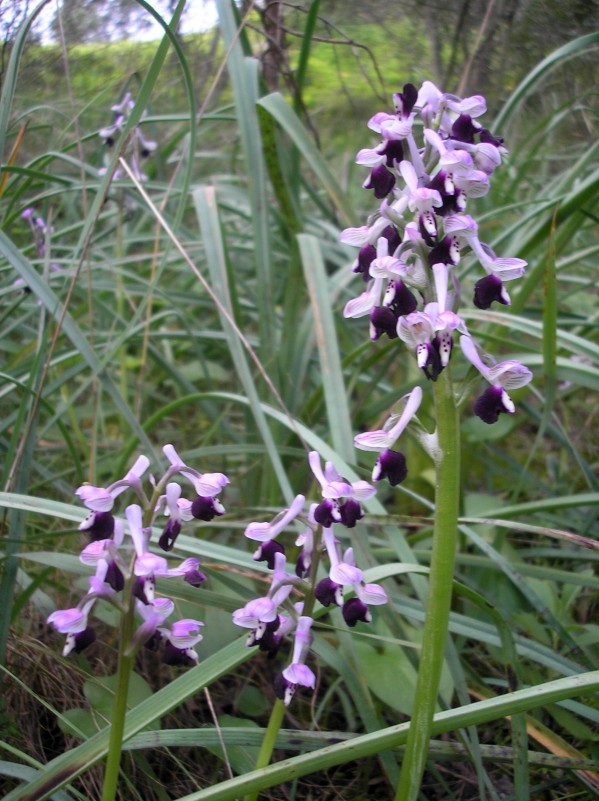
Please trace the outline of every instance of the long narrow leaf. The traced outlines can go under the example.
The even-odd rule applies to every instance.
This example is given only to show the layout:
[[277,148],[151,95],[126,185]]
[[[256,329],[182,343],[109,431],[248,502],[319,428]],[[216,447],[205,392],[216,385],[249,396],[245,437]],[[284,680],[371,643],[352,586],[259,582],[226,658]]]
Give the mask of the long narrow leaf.
[[502,130],[514,114],[516,110],[531,92],[535,90],[550,71],[562,65],[570,59],[582,54],[591,48],[599,44],[599,33],[591,33],[567,43],[553,52],[537,65],[514,90],[504,105],[494,124],[498,130]]
[[196,211],[201,230],[214,291],[228,313],[226,317],[220,309],[221,325],[227,336],[229,348],[239,379],[247,395],[250,406],[274,469],[277,480],[287,502],[291,502],[294,494],[288,480],[275,442],[261,407],[258,392],[246,359],[246,352],[240,340],[238,329],[232,327],[231,323],[234,317],[230,291],[224,243],[219,220],[214,189],[210,187],[200,187],[193,194]]
[[257,102],[269,113],[291,138],[303,156],[309,167],[313,170],[333,201],[345,224],[349,226],[355,223],[355,214],[345,194],[320,153],[302,123],[280,93],[272,93]]
[[[232,801],[240,795],[265,789],[310,773],[379,753],[385,749],[405,744],[410,724],[403,723],[372,734],[363,735],[349,741],[327,747],[315,752],[288,759],[271,766],[227,781],[184,797],[179,801]],[[530,711],[562,699],[595,692],[599,687],[599,670],[577,676],[561,679],[475,703],[465,708],[452,709],[436,714],[433,721],[433,734],[437,735],[469,725],[478,725],[513,714]]]
[[316,332],[316,339],[320,356],[320,362],[329,430],[334,448],[346,461],[350,461],[354,454],[352,425],[347,400],[347,393],[344,382],[334,319],[330,302],[330,294],[324,263],[318,241],[313,235],[299,234],[298,239],[304,274],[310,297]]
[[245,57],[238,36],[238,31],[230,0],[216,0],[220,27],[227,50],[228,67],[231,79],[241,146],[246,164],[252,167],[248,171],[249,195],[253,228],[254,260],[260,291],[257,296],[260,330],[260,345],[267,362],[276,345],[273,322],[274,294],[272,257],[270,240],[269,205],[267,194],[266,170],[256,105],[258,98],[258,62],[254,59]]
[[[93,375],[97,376],[107,393],[112,399],[116,407],[129,427],[136,432],[140,440],[149,452],[153,453],[153,447],[132,411],[126,403],[110,378],[105,368],[95,354],[75,320],[66,312],[62,321],[62,328],[91,370]],[[32,267],[4,232],[0,230],[0,251],[44,305],[52,317],[57,321],[61,316],[61,302],[50,287]]]

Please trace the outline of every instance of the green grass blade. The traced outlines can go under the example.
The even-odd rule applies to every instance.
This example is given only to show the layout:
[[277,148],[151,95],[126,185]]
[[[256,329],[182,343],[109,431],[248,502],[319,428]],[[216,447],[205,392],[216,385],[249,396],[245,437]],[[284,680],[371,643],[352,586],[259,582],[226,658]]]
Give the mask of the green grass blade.
[[210,187],[200,187],[193,194],[196,211],[204,243],[207,261],[213,285],[213,289],[222,306],[219,310],[221,324],[226,335],[229,349],[239,379],[246,393],[250,407],[274,470],[278,483],[287,502],[291,502],[294,494],[287,477],[276,444],[261,407],[258,392],[246,358],[247,340],[242,344],[240,329],[234,324],[234,315],[225,250],[217,207],[214,189]]
[[557,49],[538,64],[536,68],[530,72],[511,94],[494,123],[496,130],[502,130],[514,114],[516,110],[531,92],[535,90],[546,76],[554,69],[562,65],[570,59],[582,54],[587,50],[599,44],[599,33],[591,33],[578,38]]
[[260,348],[269,362],[269,355],[276,351],[273,310],[275,301],[272,258],[270,239],[269,203],[267,195],[266,166],[264,162],[263,149],[256,105],[259,96],[258,85],[258,60],[244,56],[238,36],[238,30],[230,0],[216,0],[220,26],[227,51],[228,68],[231,79],[241,146],[248,169],[247,173],[253,230],[255,268],[260,290],[257,294],[260,334]]
[[[591,174],[575,185],[565,197],[557,197],[545,214],[539,215],[539,219],[525,235],[518,247],[518,255],[529,260],[537,248],[550,240],[554,225],[556,229],[554,240],[557,255],[570,243],[573,235],[579,227],[583,219],[582,213],[586,207],[592,208],[599,193],[599,170],[594,170]],[[525,277],[517,293],[513,296],[512,310],[516,313],[522,312],[528,300],[538,286],[542,286],[544,264],[541,258],[538,262],[528,269]]]
[[20,60],[23,54],[26,40],[32,25],[44,6],[48,4],[49,0],[42,0],[33,10],[19,30],[11,48],[9,61],[3,79],[2,94],[0,98],[0,164],[4,163],[4,149],[9,123],[13,99],[16,87]]
[[297,68],[295,74],[295,80],[298,90],[298,94],[295,99],[295,111],[299,114],[301,102],[301,94],[305,83],[312,41],[320,7],[320,0],[312,0],[306,18]]
[[546,514],[556,509],[577,508],[588,506],[595,506],[599,504],[599,493],[593,493],[591,492],[537,500],[491,509],[487,512],[485,512],[485,516],[491,518],[495,517],[502,518],[519,516],[523,516],[536,513],[541,513]]
[[[361,477],[349,463],[344,462],[334,449],[314,431],[300,421],[290,417],[269,404],[260,402],[260,406],[264,414],[279,422],[301,438],[307,447],[318,451],[324,460],[330,460],[334,462],[337,469],[351,482],[356,481]],[[251,402],[248,398],[234,393],[224,392],[205,393],[207,397],[226,399],[249,407]],[[374,497],[361,503],[371,514],[386,514],[385,506]]]
[[314,172],[328,193],[345,225],[355,224],[355,213],[347,197],[329,167],[300,120],[280,93],[273,93],[257,101],[259,105],[269,113],[290,137],[303,156],[307,164]]
[[[255,771],[183,797],[180,801],[230,801],[244,794],[265,789],[307,774],[376,754],[386,749],[404,745],[411,724],[403,723],[372,734],[363,735],[346,742],[333,745],[314,752],[285,760],[263,769]],[[433,734],[436,735],[470,725],[477,725],[499,719],[506,716],[530,711],[563,699],[596,692],[599,687],[599,670],[577,676],[560,679],[472,704],[465,708],[452,709],[436,714],[433,720]],[[5,801],[14,801],[10,797]]]
[[341,363],[333,313],[330,300],[331,293],[318,238],[307,234],[299,234],[298,239],[300,252],[313,313],[327,414],[328,428],[333,446],[337,453],[347,462],[354,458],[353,433]]
[[[74,319],[67,312],[62,319],[62,327],[65,333],[90,368],[93,374],[97,376],[105,390],[122,416],[128,427],[135,431],[144,447],[150,453],[154,453],[153,447],[132,411],[123,399]],[[57,321],[61,319],[61,303],[50,287],[24,257],[4,232],[0,230],[0,251],[11,265],[19,274],[38,299],[42,302],[52,317]]]
[[[129,712],[126,719],[124,741],[128,739],[156,721],[223,675],[229,673],[248,659],[253,653],[242,641],[236,641],[191,669],[154,694]],[[66,785],[106,756],[109,738],[109,728],[106,728],[83,743],[54,759],[38,772],[36,778],[6,795],[3,801],[41,801]]]

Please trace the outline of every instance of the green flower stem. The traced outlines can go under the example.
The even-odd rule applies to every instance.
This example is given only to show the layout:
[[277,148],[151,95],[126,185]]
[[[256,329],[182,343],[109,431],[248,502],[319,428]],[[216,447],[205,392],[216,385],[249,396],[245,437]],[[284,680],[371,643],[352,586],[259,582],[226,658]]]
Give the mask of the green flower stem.
[[[111,727],[103,789],[102,801],[114,801],[117,790],[122,751],[130,676],[134,666],[135,657],[139,648],[139,643],[134,643],[135,625],[135,599],[133,594],[136,580],[134,572],[135,555],[133,555],[124,589],[125,609],[121,619],[116,686],[112,712]],[[143,509],[143,528],[151,527],[156,506],[165,479],[156,486],[149,501],[142,491],[138,493]]]
[[[274,749],[277,737],[281,728],[286,708],[282,700],[277,699],[273,706],[269,720],[256,762],[256,770],[268,766]],[[245,801],[257,801],[259,792],[255,792],[245,797]]]
[[[282,725],[285,709],[283,701],[277,699],[272,709],[267,727],[256,762],[256,771],[269,765],[276,744],[276,740]],[[319,527],[314,537],[312,561],[310,572],[310,587],[304,599],[303,615],[308,616],[312,615],[315,601],[314,590],[317,580],[317,572],[320,559],[322,531]],[[244,801],[257,801],[259,792],[247,794]]]
[[127,581],[125,592],[128,602],[126,610],[122,617],[119,640],[119,649],[116,686],[112,712],[110,735],[102,795],[102,801],[114,801],[117,789],[121,759],[123,738],[130,676],[132,671],[135,658],[136,649],[131,649],[135,623],[135,605],[133,595],[133,585],[136,578],[131,570],[131,575]]
[[457,521],[459,509],[460,485],[460,451],[459,418],[454,395],[449,367],[443,371],[434,385],[434,395],[436,419],[437,451],[434,455],[436,467],[435,515],[427,603],[421,654],[411,722],[395,801],[416,801],[426,763],[447,639],[457,541]]

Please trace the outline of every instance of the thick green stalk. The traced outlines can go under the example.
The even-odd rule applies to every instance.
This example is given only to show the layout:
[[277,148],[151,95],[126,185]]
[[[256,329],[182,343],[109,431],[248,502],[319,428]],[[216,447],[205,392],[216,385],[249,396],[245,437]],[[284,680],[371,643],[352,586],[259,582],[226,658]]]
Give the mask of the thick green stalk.
[[[124,610],[121,618],[116,686],[112,712],[110,735],[107,755],[102,797],[102,801],[114,801],[117,791],[122,752],[130,677],[134,666],[135,659],[140,643],[134,641],[135,629],[135,613],[136,609],[134,591],[137,578],[134,572],[135,556],[133,554],[123,593]],[[145,529],[151,528],[158,499],[167,479],[167,473],[156,486],[149,501],[141,491],[143,512],[143,525]]]
[[117,789],[121,759],[129,683],[135,657],[135,651],[131,648],[134,631],[135,602],[133,596],[133,585],[136,577],[131,573],[125,588],[125,594],[128,600],[127,611],[122,615],[119,639],[119,648],[116,686],[112,711],[110,737],[107,755],[102,797],[102,801],[114,801]]
[[[273,706],[265,733],[256,762],[255,770],[268,766],[281,728],[286,707],[281,699],[277,699]],[[247,796],[245,801],[256,801],[260,792],[257,791]]]
[[459,419],[453,391],[450,369],[446,367],[434,385],[437,446],[435,450],[436,480],[434,527],[425,624],[412,717],[395,801],[415,801],[418,797],[427,757],[447,639],[457,539],[457,523],[460,488],[460,452]]

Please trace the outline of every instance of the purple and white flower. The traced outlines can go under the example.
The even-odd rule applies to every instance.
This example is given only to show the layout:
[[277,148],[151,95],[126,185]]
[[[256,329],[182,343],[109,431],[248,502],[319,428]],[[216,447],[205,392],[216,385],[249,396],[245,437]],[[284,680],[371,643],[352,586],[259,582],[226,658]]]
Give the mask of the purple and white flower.
[[407,477],[407,470],[405,457],[402,453],[395,451],[393,447],[409,423],[415,416],[421,404],[423,395],[421,387],[417,386],[401,401],[405,402],[401,414],[391,416],[382,429],[358,434],[354,439],[355,447],[362,450],[379,452],[379,456],[372,473],[372,481],[378,481],[386,477],[392,486],[399,484]]
[[[124,477],[104,488],[94,486],[89,484],[85,484],[78,488],[75,493],[92,512],[109,512],[113,507],[116,498],[127,489],[133,489],[139,496],[140,492],[144,498],[141,482],[141,478],[149,466],[149,460],[145,455],[141,455]],[[87,528],[88,521],[83,521]]]
[[[81,650],[95,638],[93,630],[88,624],[88,614],[97,600],[108,601],[124,613],[132,602],[142,621],[130,645],[133,650],[141,644],[157,645],[159,641],[164,641],[164,658],[172,664],[187,664],[198,659],[193,647],[201,638],[199,621],[183,620],[166,630],[162,624],[175,608],[171,599],[155,597],[156,578],[180,578],[197,588],[207,579],[199,569],[199,561],[191,556],[173,567],[165,557],[153,553],[150,547],[154,521],[162,511],[170,517],[158,542],[166,550],[172,550],[183,523],[193,519],[192,502],[181,497],[181,487],[170,479],[178,473],[189,479],[195,488],[213,494],[204,496],[209,500],[216,500],[214,496],[229,480],[222,474],[202,474],[182,463],[171,444],[164,448],[171,464],[159,481],[149,476],[150,496],[146,495],[142,480],[149,466],[148,457],[140,456],[124,477],[104,488],[85,484],[75,492],[91,511],[79,529],[91,534],[91,541],[81,550],[80,561],[96,571],[89,579],[90,590],[77,607],[52,613],[47,620],[60,632],[66,634],[65,655],[72,650]],[[126,524],[112,514],[116,500],[127,491],[133,492],[139,502],[129,504],[125,510]],[[224,512],[221,506],[217,513]]]
[[468,336],[461,336],[460,345],[465,356],[489,383],[490,385],[476,401],[474,407],[475,414],[485,423],[490,424],[496,422],[500,414],[505,413],[512,414],[515,410],[514,404],[506,390],[520,388],[528,384],[532,379],[532,372],[520,362],[516,360],[509,360],[489,365],[484,362],[472,338]]
[[295,632],[293,652],[291,664],[285,669],[275,682],[275,693],[288,706],[298,686],[302,686],[314,689],[315,685],[315,676],[313,672],[305,663],[312,641],[311,628],[313,621],[311,617],[302,616],[298,619]]
[[323,471],[320,456],[316,451],[309,452],[309,462],[313,473],[320,484],[324,500],[314,509],[314,517],[317,523],[329,528],[334,522],[339,522],[350,528],[364,515],[359,501],[368,499],[376,495],[376,489],[366,481],[361,480],[351,483],[337,472],[332,462],[326,461]]

